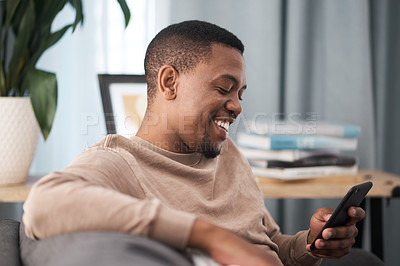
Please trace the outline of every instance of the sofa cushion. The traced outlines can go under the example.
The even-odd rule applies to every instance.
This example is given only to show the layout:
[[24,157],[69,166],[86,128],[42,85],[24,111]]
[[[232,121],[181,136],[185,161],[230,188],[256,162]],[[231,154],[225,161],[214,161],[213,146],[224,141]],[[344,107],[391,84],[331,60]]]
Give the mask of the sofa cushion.
[[19,250],[19,232],[20,222],[13,220],[5,219],[0,221],[0,266],[22,266],[21,262]]
[[21,225],[21,256],[24,266],[74,266],[78,265],[93,266],[128,266],[136,265],[145,266],[163,266],[174,265],[191,266],[192,264],[179,252],[171,248],[146,238],[126,234],[110,232],[85,232],[60,235],[40,240],[32,240],[26,236],[23,229],[23,225]]

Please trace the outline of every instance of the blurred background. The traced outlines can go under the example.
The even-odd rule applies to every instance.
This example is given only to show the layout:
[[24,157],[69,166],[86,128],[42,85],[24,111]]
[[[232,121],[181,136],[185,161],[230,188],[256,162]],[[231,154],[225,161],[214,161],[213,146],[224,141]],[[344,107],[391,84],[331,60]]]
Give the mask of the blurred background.
[[[400,1],[390,0],[181,0],[127,0],[132,16],[129,26],[125,30],[122,13],[116,1],[98,0],[84,0],[85,22],[74,33],[68,32],[64,38],[44,54],[38,64],[38,68],[56,73],[58,80],[58,105],[53,128],[46,143],[41,136],[31,171],[31,175],[41,175],[66,167],[73,158],[106,135],[106,130],[97,74],[144,74],[143,61],[147,45],[158,31],[172,23],[194,19],[204,20],[221,26],[236,34],[244,43],[248,88],[244,96],[243,111],[237,125],[229,130],[232,138],[245,126],[245,122],[261,114],[268,117],[315,114],[319,120],[334,120],[358,125],[362,128],[357,153],[360,169],[378,169],[400,175],[400,142],[397,138],[400,134],[400,107],[397,103],[400,99]],[[317,208],[325,206],[334,208],[339,200],[267,200],[266,205],[285,233],[294,233],[309,226],[309,219]],[[397,253],[400,247],[400,199],[385,199],[384,204],[384,255],[386,265],[398,265]],[[57,18],[53,26],[55,30],[74,19],[73,10],[68,5]],[[19,218],[21,214],[21,204],[7,205],[2,205],[2,216]],[[369,235],[365,235],[365,241],[368,248]]]

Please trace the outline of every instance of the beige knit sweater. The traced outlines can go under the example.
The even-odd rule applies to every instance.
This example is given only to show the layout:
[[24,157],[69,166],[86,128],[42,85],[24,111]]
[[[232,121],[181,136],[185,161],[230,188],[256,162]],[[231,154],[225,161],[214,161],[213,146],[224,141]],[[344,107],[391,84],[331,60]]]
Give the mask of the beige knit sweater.
[[63,233],[93,230],[116,231],[148,237],[177,248],[184,248],[186,244],[194,221],[196,217],[230,230],[256,244],[263,245],[268,252],[278,255],[285,265],[315,265],[320,261],[305,250],[307,231],[300,232],[294,236],[282,235],[278,227],[264,206],[263,196],[247,162],[230,139],[225,141],[220,155],[214,159],[207,159],[199,153],[187,154],[178,154],[163,150],[137,137],[127,139],[118,135],[110,135],[80,155],[65,169],[49,174],[34,185],[24,206],[24,221],[27,235],[32,238],[44,238]]

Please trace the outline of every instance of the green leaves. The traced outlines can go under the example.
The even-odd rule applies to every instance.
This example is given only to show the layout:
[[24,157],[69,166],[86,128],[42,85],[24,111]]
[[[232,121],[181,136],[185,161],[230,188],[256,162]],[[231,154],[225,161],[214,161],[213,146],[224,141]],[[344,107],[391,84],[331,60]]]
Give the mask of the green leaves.
[[[34,111],[43,135],[46,140],[51,129],[56,110],[57,102],[57,82],[55,74],[36,69],[36,64],[44,52],[50,47],[59,41],[71,27],[74,32],[79,24],[83,23],[84,18],[82,0],[0,0],[0,10],[1,14],[0,29],[0,56],[1,60],[0,69],[0,96],[24,96],[29,92]],[[68,2],[75,10],[75,16],[74,21],[55,32],[51,32],[51,27],[54,20]],[[130,18],[130,11],[125,0],[117,0],[123,12],[125,20],[125,26],[128,25]]]
[[[6,3],[5,10],[6,8],[5,17],[5,24],[4,22],[5,27],[3,28],[8,29],[9,26],[17,8],[19,4],[20,0],[16,0],[14,1],[7,1]],[[6,38],[4,37],[2,40],[2,44],[5,45]],[[6,32],[2,32],[3,35],[6,35]]]
[[44,139],[46,140],[51,130],[56,110],[57,104],[57,80],[55,74],[35,69],[34,69],[27,74],[25,83],[29,86],[31,103],[37,120],[41,129]]
[[6,88],[11,89],[18,86],[16,85],[20,79],[20,74],[27,60],[28,55],[28,46],[32,32],[34,28],[35,17],[34,6],[34,2],[29,2],[26,9],[24,14],[20,22],[18,29],[18,33],[19,33],[16,37],[14,44],[13,53],[9,66],[8,73],[9,74],[6,78]]
[[69,0],[70,4],[74,7],[76,11],[76,15],[75,20],[73,24],[73,32],[75,31],[76,27],[79,23],[83,23],[83,19],[82,4],[81,0]]
[[127,27],[129,23],[131,15],[130,12],[129,8],[125,0],[117,0],[123,12],[125,21],[125,27]]
[[5,85],[5,76],[3,68],[3,64],[0,64],[0,97],[2,96],[6,96],[7,94],[6,88]]

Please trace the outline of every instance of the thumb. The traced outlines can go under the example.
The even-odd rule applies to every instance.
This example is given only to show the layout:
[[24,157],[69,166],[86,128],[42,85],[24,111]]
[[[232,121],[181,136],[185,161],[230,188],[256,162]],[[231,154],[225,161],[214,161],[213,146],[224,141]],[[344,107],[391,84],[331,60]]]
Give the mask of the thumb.
[[331,217],[334,210],[330,208],[319,208],[315,213],[313,217],[316,221],[326,223],[330,218]]
[[308,243],[311,243],[315,238],[331,216],[333,212],[333,209],[329,208],[320,208],[315,212],[310,221],[310,232],[308,238]]

